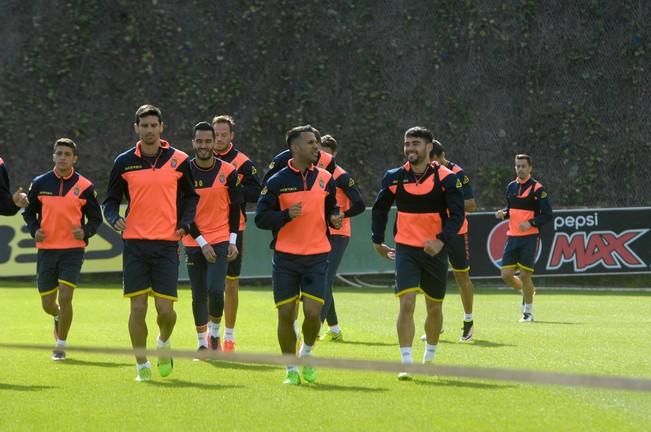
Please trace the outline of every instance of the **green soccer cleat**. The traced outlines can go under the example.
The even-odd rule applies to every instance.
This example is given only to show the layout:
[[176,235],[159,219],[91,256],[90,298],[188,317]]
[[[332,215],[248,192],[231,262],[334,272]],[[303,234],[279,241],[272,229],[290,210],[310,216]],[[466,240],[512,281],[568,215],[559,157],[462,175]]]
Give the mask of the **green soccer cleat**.
[[305,381],[309,383],[315,383],[317,375],[316,370],[314,367],[310,366],[304,366],[302,369],[302,376]]
[[332,331],[333,330],[328,330],[327,332],[320,337],[320,341],[344,342],[343,333],[341,331],[337,333]]
[[170,352],[172,348],[168,347],[158,348],[159,355],[158,364],[157,363],[159,373],[161,377],[165,377],[169,376],[172,372],[173,368],[173,359]]
[[288,371],[285,379],[283,383],[283,384],[292,385],[300,385],[301,383],[300,376],[298,372],[299,371],[293,370],[292,371]]
[[136,381],[141,382],[151,381],[152,379],[152,375],[151,368],[147,367],[145,367],[138,370],[138,373],[136,377]]

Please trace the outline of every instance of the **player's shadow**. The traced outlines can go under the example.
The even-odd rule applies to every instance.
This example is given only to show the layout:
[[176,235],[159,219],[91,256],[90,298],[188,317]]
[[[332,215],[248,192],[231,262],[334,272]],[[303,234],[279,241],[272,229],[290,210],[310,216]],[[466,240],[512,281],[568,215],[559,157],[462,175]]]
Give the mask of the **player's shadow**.
[[489,348],[493,348],[510,347],[517,346],[513,344],[495,342],[481,339],[474,339],[468,342],[460,342],[456,340],[449,341],[449,340],[440,339],[439,343],[448,344],[456,344]]
[[231,362],[219,360],[211,360],[205,362],[216,368],[221,369],[245,370],[254,371],[264,371],[277,370],[283,368],[283,366],[278,366],[259,364],[254,364],[235,362]]
[[36,391],[54,389],[59,388],[54,386],[32,385],[13,384],[5,383],[0,383],[0,391],[6,390],[9,391]]
[[540,324],[544,324],[563,325],[582,325],[585,323],[577,322],[569,322],[549,321],[542,321],[536,320],[534,323],[534,325]]
[[87,366],[109,368],[119,368],[131,366],[133,365],[129,363],[109,362],[84,360],[73,358],[67,358],[67,359],[59,363],[66,365],[70,365]]
[[313,385],[309,384],[299,386],[302,388],[311,389],[321,391],[346,391],[358,393],[372,393],[385,392],[389,390],[386,388],[370,387],[354,386],[350,386],[331,384],[323,384],[318,382]]
[[370,346],[397,346],[397,342],[398,341],[389,343],[385,342],[375,342],[359,341],[343,340],[345,341],[336,342],[334,343],[341,344],[357,345]]
[[467,381],[456,379],[443,378],[435,377],[431,377],[431,379],[415,379],[413,384],[420,385],[447,387],[459,387],[477,389],[485,389],[490,390],[514,388],[518,386],[511,384],[495,384],[472,381]]
[[159,387],[168,387],[183,388],[190,388],[206,390],[226,390],[240,388],[244,388],[244,386],[239,385],[211,383],[204,383],[194,382],[176,379],[165,379],[161,381],[148,381],[143,384]]

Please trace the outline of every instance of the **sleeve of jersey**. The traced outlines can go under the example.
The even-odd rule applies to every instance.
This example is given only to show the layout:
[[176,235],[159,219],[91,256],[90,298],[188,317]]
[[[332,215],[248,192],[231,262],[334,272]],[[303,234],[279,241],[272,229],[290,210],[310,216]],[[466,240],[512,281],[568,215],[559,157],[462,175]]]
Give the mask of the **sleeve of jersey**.
[[549,198],[547,193],[543,187],[541,187],[535,192],[537,199],[539,210],[537,214],[531,223],[532,225],[537,227],[541,227],[550,221],[553,217],[553,212]]
[[28,194],[29,205],[25,209],[23,213],[23,217],[27,225],[29,231],[32,238],[34,238],[36,232],[40,227],[40,223],[41,203],[38,199],[38,185],[36,181],[32,181]]
[[194,182],[188,158],[181,163],[177,169],[182,175],[178,181],[178,189],[181,195],[180,200],[180,207],[178,212],[179,216],[177,227],[184,229],[186,233],[190,232],[190,225],[194,220],[199,197],[194,188]]
[[280,209],[278,197],[279,193],[279,188],[275,182],[266,185],[262,190],[256,206],[255,223],[258,228],[266,230],[279,231],[290,219],[288,210],[281,211]]
[[341,211],[337,204],[336,197],[336,185],[334,179],[331,177],[326,186],[328,193],[325,199],[325,212],[326,220],[329,225],[334,228],[330,221],[330,215],[336,215]]
[[464,200],[469,200],[474,198],[473,192],[470,180],[466,174],[464,170],[460,170],[457,175],[460,180],[462,184],[462,188],[463,196]]
[[362,213],[365,209],[365,204],[360,192],[355,183],[354,179],[347,173],[340,176],[337,180],[337,186],[342,189],[350,201],[350,208],[344,212],[344,217],[350,218]]
[[461,181],[454,175],[449,175],[440,180],[445,190],[445,196],[448,212],[448,217],[444,225],[443,230],[439,237],[443,242],[447,242],[448,238],[457,234],[463,223],[465,214],[464,209],[464,199]]
[[509,212],[510,208],[510,201],[509,194],[510,184],[509,184],[506,189],[506,196],[505,194],[506,202],[506,207],[502,209],[502,211],[504,214],[504,220],[505,220],[509,219],[510,216]]
[[86,199],[86,203],[82,209],[82,211],[86,218],[86,222],[84,226],[84,241],[87,243],[89,238],[96,234],[99,227],[102,222],[102,215],[100,206],[97,200],[97,195],[93,186],[91,186],[86,189],[82,195]]
[[110,174],[109,182],[106,196],[102,204],[104,216],[109,225],[113,227],[120,217],[119,210],[122,199],[127,191],[127,183],[122,177],[122,168],[119,159],[116,159]]
[[243,197],[245,202],[255,203],[258,199],[262,187],[259,180],[256,168],[250,160],[244,163],[241,167],[242,173],[243,174],[242,183]]
[[237,171],[234,171],[228,176],[227,181],[230,203],[229,208],[229,233],[237,233],[239,229],[240,208],[241,204],[244,199],[243,186],[238,183]]
[[382,181],[382,185],[373,205],[372,210],[372,242],[376,244],[382,244],[384,241],[386,227],[388,220],[388,216],[391,206],[395,200],[395,196],[389,188],[392,179],[388,172],[386,172]]
[[19,207],[15,205],[12,194],[9,188],[9,180],[8,173],[3,163],[0,167],[0,214],[5,216],[9,216],[14,215],[19,211]]

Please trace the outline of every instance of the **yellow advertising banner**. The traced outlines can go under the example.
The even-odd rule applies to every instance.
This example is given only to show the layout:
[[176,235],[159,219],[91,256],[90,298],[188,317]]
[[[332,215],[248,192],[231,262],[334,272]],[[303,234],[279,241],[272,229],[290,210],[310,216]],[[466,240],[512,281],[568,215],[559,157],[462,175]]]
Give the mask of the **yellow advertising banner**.
[[[4,277],[19,276],[36,276],[36,269],[37,251],[34,240],[30,236],[21,214],[13,216],[0,218],[0,276]],[[86,250],[84,262],[82,268],[82,273],[111,272],[122,272],[122,252],[123,246],[121,236],[104,222],[100,227],[97,234],[90,239]]]

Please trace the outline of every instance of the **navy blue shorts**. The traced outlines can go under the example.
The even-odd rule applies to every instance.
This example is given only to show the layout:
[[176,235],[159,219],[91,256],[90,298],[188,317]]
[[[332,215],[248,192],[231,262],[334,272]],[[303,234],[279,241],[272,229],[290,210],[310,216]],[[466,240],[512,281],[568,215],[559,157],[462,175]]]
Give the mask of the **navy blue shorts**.
[[84,257],[84,248],[72,248],[70,249],[39,249],[37,257],[37,282],[38,290],[41,296],[45,296],[56,292],[60,284],[76,288],[78,283],[81,269]]
[[469,272],[470,268],[469,245],[467,232],[466,234],[456,235],[451,236],[446,243],[450,265],[455,272]]
[[242,263],[243,257],[244,231],[239,231],[237,237],[236,242],[236,246],[238,250],[238,254],[235,260],[228,262],[227,277],[229,279],[239,279],[241,272]]
[[298,255],[279,252],[274,252],[272,264],[272,283],[276,307],[292,302],[297,302],[303,296],[324,304],[325,294],[326,275],[328,266],[328,253],[312,255]]
[[411,292],[422,292],[432,300],[439,301],[443,301],[446,292],[448,265],[448,254],[445,246],[437,256],[429,256],[422,248],[396,244],[396,295],[399,296]]
[[124,240],[123,265],[123,285],[125,298],[146,294],[177,301],[177,285],[179,266],[179,252],[178,243],[173,241],[151,240]]
[[534,271],[536,250],[538,242],[538,235],[531,235],[527,236],[508,236],[502,259],[502,268],[512,268],[519,267],[522,269],[532,272]]

